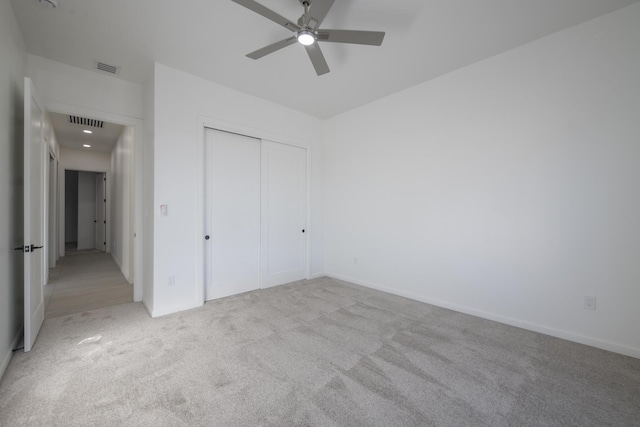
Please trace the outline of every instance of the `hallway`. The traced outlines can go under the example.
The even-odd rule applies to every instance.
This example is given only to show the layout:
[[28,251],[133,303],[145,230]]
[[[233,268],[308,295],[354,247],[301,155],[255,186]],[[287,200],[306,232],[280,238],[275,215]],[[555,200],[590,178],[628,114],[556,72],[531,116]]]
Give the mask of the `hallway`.
[[133,301],[133,286],[128,283],[110,254],[96,251],[67,252],[67,256],[60,258],[56,267],[49,270],[49,284],[44,288],[45,308],[45,319],[52,318],[93,309],[121,304]]

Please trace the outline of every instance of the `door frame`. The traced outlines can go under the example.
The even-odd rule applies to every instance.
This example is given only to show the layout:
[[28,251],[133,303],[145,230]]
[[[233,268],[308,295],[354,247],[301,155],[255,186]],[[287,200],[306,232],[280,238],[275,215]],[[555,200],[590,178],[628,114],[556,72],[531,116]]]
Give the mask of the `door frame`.
[[311,180],[312,172],[311,168],[312,148],[311,142],[302,138],[294,138],[268,130],[262,129],[205,116],[197,116],[197,134],[200,140],[197,146],[196,158],[201,160],[197,162],[196,171],[196,194],[200,195],[196,200],[196,206],[194,219],[198,233],[201,238],[201,244],[196,244],[196,257],[198,264],[196,270],[196,283],[197,301],[201,304],[206,303],[205,244],[205,182],[206,178],[205,169],[206,158],[205,154],[206,138],[206,128],[238,134],[254,138],[306,149],[306,223],[307,231],[305,261],[305,276],[308,280],[311,276],[311,237],[313,233],[311,229]]
[[[134,237],[130,239],[133,243],[131,252],[133,256],[133,285],[134,301],[139,302],[143,299],[144,270],[143,247],[144,236],[143,219],[143,119],[116,114],[94,109],[76,106],[55,102],[51,102],[44,105],[46,111],[69,115],[88,116],[100,120],[134,128],[133,142],[132,183],[132,204],[131,208],[133,212],[132,233]],[[109,185],[111,171],[95,171],[107,173],[107,185]],[[59,189],[65,187],[59,182]],[[60,168],[63,174],[65,168]]]
[[58,156],[45,137],[45,144],[47,147],[48,153],[45,177],[45,199],[46,201],[45,224],[46,234],[45,232],[46,244],[45,242],[46,263],[45,284],[49,283],[49,278],[48,269],[55,268],[59,257],[59,224],[58,219],[59,211],[59,170],[60,166]]
[[[109,211],[107,208],[107,204],[109,201],[107,187],[107,172],[97,172],[94,177],[94,184],[96,191],[96,195],[95,222],[96,226],[94,232],[94,244],[97,248],[98,244],[101,248],[100,250],[106,253],[109,252],[107,244],[110,233],[107,232],[110,221],[107,220]],[[102,227],[102,239],[98,239],[99,234],[98,230]],[[98,193],[100,189],[103,193]],[[98,220],[102,218],[102,223]],[[101,215],[97,212],[102,211]]]

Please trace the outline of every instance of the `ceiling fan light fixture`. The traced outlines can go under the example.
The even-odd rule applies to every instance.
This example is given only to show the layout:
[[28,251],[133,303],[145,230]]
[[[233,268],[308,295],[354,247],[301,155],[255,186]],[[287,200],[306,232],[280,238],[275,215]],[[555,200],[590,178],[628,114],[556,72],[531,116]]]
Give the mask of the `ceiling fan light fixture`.
[[305,46],[307,46],[311,45],[316,42],[316,35],[312,31],[304,29],[297,32],[296,35],[297,41],[301,44]]

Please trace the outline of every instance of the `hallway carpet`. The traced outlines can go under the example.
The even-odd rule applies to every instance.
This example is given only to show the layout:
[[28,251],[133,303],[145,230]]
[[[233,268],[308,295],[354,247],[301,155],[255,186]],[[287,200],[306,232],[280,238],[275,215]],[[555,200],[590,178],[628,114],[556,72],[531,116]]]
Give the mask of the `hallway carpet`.
[[640,360],[635,359],[443,309],[327,278],[318,278],[213,301],[200,308],[151,320],[142,304],[130,303],[46,320],[32,353],[16,353],[0,385],[0,426],[253,426],[268,425],[291,426],[635,426],[640,425]]

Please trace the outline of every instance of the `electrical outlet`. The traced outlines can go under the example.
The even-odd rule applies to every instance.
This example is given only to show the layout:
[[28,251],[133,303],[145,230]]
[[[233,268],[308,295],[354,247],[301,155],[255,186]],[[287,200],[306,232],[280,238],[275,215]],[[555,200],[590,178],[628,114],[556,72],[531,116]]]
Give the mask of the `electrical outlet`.
[[175,285],[175,276],[168,276],[168,287],[174,287]]
[[584,308],[590,310],[596,310],[596,297],[594,296],[585,295],[584,298]]

